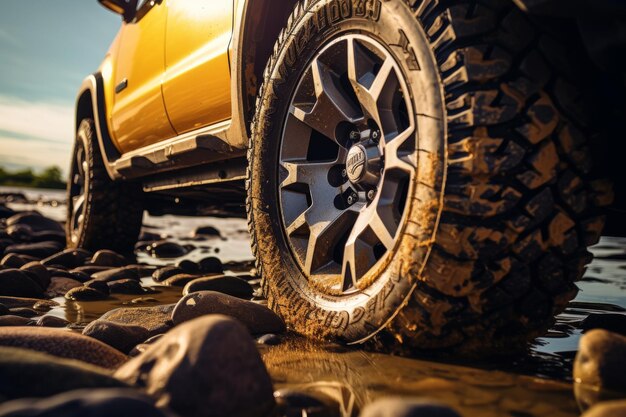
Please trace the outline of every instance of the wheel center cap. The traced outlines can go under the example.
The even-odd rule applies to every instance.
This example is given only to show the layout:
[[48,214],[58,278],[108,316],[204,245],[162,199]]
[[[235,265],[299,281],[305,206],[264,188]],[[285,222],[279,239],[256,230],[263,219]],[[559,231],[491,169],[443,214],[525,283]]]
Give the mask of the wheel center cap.
[[348,178],[352,183],[356,183],[360,181],[363,177],[366,169],[367,158],[366,154],[366,150],[360,145],[353,145],[349,150],[346,161],[346,169]]

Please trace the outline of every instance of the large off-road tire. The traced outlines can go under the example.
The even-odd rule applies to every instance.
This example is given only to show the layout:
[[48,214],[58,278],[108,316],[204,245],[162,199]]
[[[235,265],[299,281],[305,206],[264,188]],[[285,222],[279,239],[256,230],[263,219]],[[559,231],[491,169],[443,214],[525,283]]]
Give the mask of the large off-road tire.
[[68,183],[68,215],[66,225],[67,246],[83,248],[90,250],[109,249],[131,256],[141,228],[143,215],[142,192],[140,185],[132,182],[114,181],[109,177],[105,167],[95,134],[94,122],[90,119],[83,119],[79,125],[72,155],[72,160]]
[[[523,14],[510,0],[401,1],[302,0],[297,6],[277,41],[260,89],[249,149],[248,216],[253,248],[269,305],[297,332],[352,342],[371,340],[416,349],[441,349],[485,353],[520,348],[546,330],[577,292],[576,283],[590,259],[587,247],[598,241],[604,221],[600,207],[611,203],[611,185],[592,177],[587,141],[596,133],[581,96],[582,84],[576,68],[585,68],[584,60],[567,48],[576,41],[560,42]],[[360,99],[392,84],[392,93],[374,101],[381,119],[345,125],[346,112],[315,113],[321,97],[343,111],[341,104],[357,101],[364,114],[369,105]],[[390,212],[384,207],[368,218],[358,239],[352,239],[350,224],[323,217],[322,204],[332,211],[351,210],[358,219],[373,202],[367,192],[372,189],[394,203]],[[367,272],[346,268],[346,242],[357,242],[352,266],[373,265]],[[409,178],[407,186],[393,188],[395,196],[383,190],[392,173]],[[327,177],[312,174],[310,162],[328,165]],[[411,137],[400,146],[389,145],[406,130]],[[373,133],[382,128],[383,146],[370,140]],[[392,74],[393,84],[376,82],[381,73]],[[336,176],[347,163],[349,181]],[[349,171],[367,171],[368,183]],[[329,151],[328,138],[339,143],[335,153]],[[379,225],[384,224],[394,238],[392,242]],[[357,141],[367,152],[352,150]],[[354,162],[366,158],[365,169]],[[398,158],[414,167],[409,172]],[[343,48],[355,58],[343,58]]]

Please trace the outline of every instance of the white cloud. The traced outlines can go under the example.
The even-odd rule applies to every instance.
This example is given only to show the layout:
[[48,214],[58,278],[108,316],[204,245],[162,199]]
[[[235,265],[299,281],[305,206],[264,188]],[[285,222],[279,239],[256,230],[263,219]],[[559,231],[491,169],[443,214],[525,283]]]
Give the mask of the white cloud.
[[73,106],[42,102],[31,102],[6,96],[0,95],[0,130],[10,133],[16,136],[22,136],[57,142],[70,143],[73,141],[74,133],[74,113]]
[[0,166],[13,167],[31,167],[37,170],[53,165],[57,165],[66,173],[69,167],[72,142],[53,142],[36,139],[32,139],[14,138],[6,135],[0,134]]

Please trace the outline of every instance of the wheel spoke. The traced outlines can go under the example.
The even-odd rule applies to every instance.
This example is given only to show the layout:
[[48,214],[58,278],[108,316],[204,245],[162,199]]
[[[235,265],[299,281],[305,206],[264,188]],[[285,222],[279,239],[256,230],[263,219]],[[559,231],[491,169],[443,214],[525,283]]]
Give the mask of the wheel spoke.
[[290,185],[298,183],[307,184],[315,184],[326,179],[329,171],[337,162],[319,162],[297,161],[284,161],[280,163],[287,171],[287,176],[281,184],[281,187],[286,187]]
[[414,137],[414,126],[410,126],[399,134],[393,137],[389,140],[385,139],[380,143],[384,150],[385,162],[385,170],[395,169],[399,169],[408,173],[412,173],[416,168],[417,164],[415,147],[410,147],[410,151],[401,151],[400,148],[407,140]]

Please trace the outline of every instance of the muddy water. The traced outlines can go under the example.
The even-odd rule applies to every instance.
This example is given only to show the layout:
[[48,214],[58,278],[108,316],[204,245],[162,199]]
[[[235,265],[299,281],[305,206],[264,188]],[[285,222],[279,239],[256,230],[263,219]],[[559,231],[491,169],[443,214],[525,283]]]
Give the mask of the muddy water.
[[[259,346],[277,389],[292,388],[313,393],[338,405],[341,417],[355,415],[359,408],[376,398],[389,395],[430,397],[453,406],[466,416],[580,416],[571,378],[571,368],[581,334],[580,323],[591,313],[613,313],[626,314],[626,238],[604,237],[592,250],[595,257],[579,285],[580,291],[547,335],[535,341],[526,355],[512,360],[484,363],[448,363],[416,358],[403,358],[313,342],[291,334],[279,346]],[[193,248],[184,258],[198,260],[208,256],[218,256],[230,272],[248,271],[252,266],[245,221],[237,219],[189,218],[170,216],[157,217],[145,216],[146,230]],[[103,302],[65,302],[62,298],[56,299],[61,305],[47,313],[63,317],[81,327],[113,308],[175,303],[181,297],[181,289],[159,286],[148,277],[143,283],[157,292],[143,296],[117,296]],[[37,209],[47,216],[63,220],[65,207],[61,204],[50,204],[50,198],[62,200],[63,195],[46,192],[29,193],[28,198],[44,197],[39,204],[13,204],[14,209]],[[218,227],[223,237],[198,240],[192,237],[193,230],[200,225]],[[142,251],[138,256],[138,261],[153,265],[173,263],[179,259],[155,259]]]

